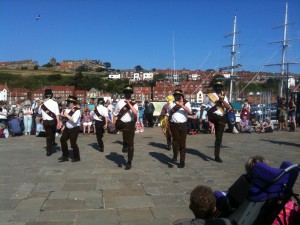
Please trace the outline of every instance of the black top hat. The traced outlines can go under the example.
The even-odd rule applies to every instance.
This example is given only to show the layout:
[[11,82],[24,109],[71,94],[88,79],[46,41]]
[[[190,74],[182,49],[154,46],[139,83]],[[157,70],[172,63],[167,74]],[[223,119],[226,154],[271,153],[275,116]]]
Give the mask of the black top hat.
[[123,93],[131,93],[132,95],[133,91],[133,87],[130,85],[126,85],[123,90]]
[[45,97],[47,98],[51,98],[53,95],[52,90],[50,89],[45,89],[44,93],[45,91]]
[[183,91],[180,89],[175,89],[173,95],[182,95],[183,97]]
[[98,98],[98,105],[104,105],[105,103],[104,98]]
[[77,103],[77,97],[70,95],[69,95],[67,99],[67,102],[71,103],[71,102],[75,104]]

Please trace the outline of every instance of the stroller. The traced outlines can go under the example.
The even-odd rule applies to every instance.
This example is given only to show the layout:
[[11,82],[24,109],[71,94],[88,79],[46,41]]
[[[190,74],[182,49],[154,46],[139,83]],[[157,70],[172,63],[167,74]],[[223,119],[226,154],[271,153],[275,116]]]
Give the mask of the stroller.
[[[287,202],[289,202],[292,197],[295,197],[299,204],[299,200],[295,194],[294,194],[292,189],[297,179],[300,167],[300,164],[293,165],[290,162],[284,161],[279,168],[273,168],[265,164],[260,162],[254,165],[250,174],[241,176],[229,189],[226,197],[215,191],[219,213],[215,216],[222,217],[227,217],[235,225],[271,225],[278,216],[279,212],[284,208]],[[286,223],[281,222],[280,224],[286,225]]]

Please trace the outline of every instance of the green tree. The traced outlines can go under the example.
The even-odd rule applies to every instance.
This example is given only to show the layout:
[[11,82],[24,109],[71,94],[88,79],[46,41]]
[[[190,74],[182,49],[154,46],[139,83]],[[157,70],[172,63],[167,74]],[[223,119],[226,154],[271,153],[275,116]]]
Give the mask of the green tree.
[[109,62],[105,62],[104,61],[103,66],[107,69],[111,68],[111,63]]
[[145,70],[139,65],[135,66],[134,68],[136,72],[141,72]]

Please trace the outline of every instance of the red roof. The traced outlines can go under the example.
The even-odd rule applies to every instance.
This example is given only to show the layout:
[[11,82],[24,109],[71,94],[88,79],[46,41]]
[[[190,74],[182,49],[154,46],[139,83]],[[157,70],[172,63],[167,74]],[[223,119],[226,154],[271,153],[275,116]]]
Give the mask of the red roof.
[[4,91],[2,90],[7,89],[8,91],[8,87],[5,85],[0,84],[0,91]]
[[57,64],[62,67],[69,67],[67,63],[59,62]]
[[0,62],[0,66],[5,66],[9,64],[9,62]]
[[75,90],[75,95],[82,94],[86,94],[86,91],[84,90]]

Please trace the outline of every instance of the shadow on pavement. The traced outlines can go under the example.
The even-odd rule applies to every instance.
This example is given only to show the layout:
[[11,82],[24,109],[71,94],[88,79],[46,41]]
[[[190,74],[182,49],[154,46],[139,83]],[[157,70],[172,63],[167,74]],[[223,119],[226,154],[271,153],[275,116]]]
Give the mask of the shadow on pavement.
[[167,145],[165,144],[154,142],[149,142],[148,145],[152,145],[151,146],[163,149],[166,149],[167,147]]
[[116,143],[119,144],[123,146],[123,141],[117,140],[112,143]]
[[259,139],[262,141],[266,141],[274,144],[285,145],[297,147],[300,147],[300,144],[293,143],[289,142],[281,141],[268,140],[264,139]]
[[95,150],[99,151],[99,147],[98,143],[92,143],[87,145],[90,146]]
[[123,155],[121,155],[115,152],[111,152],[111,153],[105,156],[108,159],[114,162],[119,166],[117,167],[122,167],[122,165],[126,165],[126,161]]
[[202,153],[195,149],[187,148],[187,153],[190,154],[197,156],[198,156],[204,160],[204,161],[208,161],[210,160],[215,161],[215,159],[208,156]]
[[151,152],[148,154],[162,163],[166,165],[170,168],[174,167],[173,166],[173,164],[171,162],[172,159],[164,154],[162,153],[155,152]]

